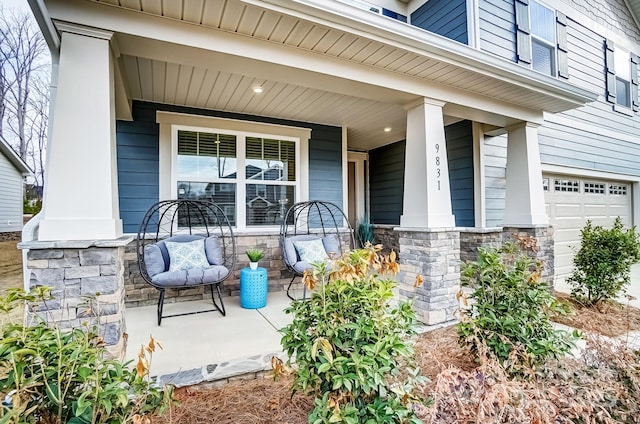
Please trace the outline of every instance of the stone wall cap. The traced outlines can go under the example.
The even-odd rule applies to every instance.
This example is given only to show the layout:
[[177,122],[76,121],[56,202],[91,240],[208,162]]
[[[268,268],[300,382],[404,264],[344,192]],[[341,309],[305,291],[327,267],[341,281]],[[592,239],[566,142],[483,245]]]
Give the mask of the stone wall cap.
[[393,224],[372,224],[373,228],[386,229],[396,229],[397,227],[397,225]]
[[502,232],[504,228],[500,227],[458,227],[458,230],[462,233],[487,233]]
[[549,228],[554,226],[550,225],[538,224],[533,224],[531,225],[507,225],[503,226],[503,231],[507,231],[513,229],[544,229]]
[[410,232],[429,233],[452,232],[460,232],[458,227],[453,227],[433,228],[419,227],[394,227],[394,231],[405,232]]
[[113,248],[126,246],[133,241],[135,237],[126,235],[117,239],[103,240],[70,240],[48,241],[36,241],[38,240],[18,243],[17,247],[20,249],[38,250],[49,249],[84,249],[92,247],[96,247]]

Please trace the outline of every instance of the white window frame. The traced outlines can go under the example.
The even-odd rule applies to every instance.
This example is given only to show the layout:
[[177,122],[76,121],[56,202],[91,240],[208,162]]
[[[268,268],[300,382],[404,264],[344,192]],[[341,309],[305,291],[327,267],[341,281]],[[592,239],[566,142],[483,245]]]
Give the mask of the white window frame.
[[[308,146],[311,135],[311,130],[307,128],[293,127],[288,126],[255,122],[158,111],[155,118],[160,127],[160,141],[159,164],[160,170],[159,193],[160,199],[177,199],[177,135],[179,130],[232,134],[236,136],[237,176],[235,180],[224,179],[216,182],[236,183],[236,224],[233,229],[240,232],[250,232],[279,231],[279,225],[246,226],[246,186],[245,165],[246,137],[259,137],[292,141],[296,142],[296,175],[295,190],[296,202],[308,200],[309,177],[308,172]],[[274,181],[267,184],[282,185],[293,185],[288,182],[280,182]]]
[[[530,33],[531,69],[546,75],[557,77],[558,71],[558,57],[557,48],[558,38],[556,26],[556,10],[542,2],[537,0],[531,0],[529,7],[529,23]],[[531,17],[531,3],[535,3],[534,2],[547,9],[553,12],[554,18],[552,21],[552,32],[554,36],[553,42],[550,42],[534,33]],[[551,73],[549,74],[541,72],[535,69],[534,64],[534,40],[539,43],[551,48],[553,52],[552,55],[552,66]]]
[[[230,130],[217,128],[196,127],[179,125],[172,125],[172,198],[178,198],[177,186],[179,181],[183,180],[178,174],[177,166],[178,158],[178,131],[188,131],[204,133],[218,133],[228,135],[234,135],[236,139],[236,179],[214,178],[194,178],[184,179],[184,181],[207,183],[232,183],[236,185],[236,224],[234,228],[241,230],[253,228],[279,228],[279,225],[247,225],[246,220],[247,213],[246,196],[246,189],[248,184],[259,184],[293,186],[295,191],[295,199],[300,199],[301,194],[300,183],[300,142],[300,138],[269,134]],[[296,165],[295,182],[287,181],[253,181],[246,178],[246,137],[278,139],[285,141],[291,141],[295,143],[295,157]]]
[[[615,106],[621,108],[631,110],[632,106],[632,96],[631,92],[632,88],[631,75],[631,52],[617,46],[614,52],[614,64],[616,83],[616,93]],[[617,84],[618,80],[623,81],[627,87],[626,91],[627,95],[625,99],[627,104],[620,103],[621,97],[617,89]]]

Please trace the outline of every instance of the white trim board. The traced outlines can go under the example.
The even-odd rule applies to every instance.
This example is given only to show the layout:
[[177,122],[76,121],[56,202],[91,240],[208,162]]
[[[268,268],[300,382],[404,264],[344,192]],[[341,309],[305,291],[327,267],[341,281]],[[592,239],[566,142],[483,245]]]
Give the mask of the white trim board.
[[624,174],[620,174],[604,171],[592,170],[580,168],[576,168],[563,165],[546,164],[542,162],[542,172],[545,173],[561,174],[575,176],[613,180],[632,182],[640,182],[640,176],[635,176]]

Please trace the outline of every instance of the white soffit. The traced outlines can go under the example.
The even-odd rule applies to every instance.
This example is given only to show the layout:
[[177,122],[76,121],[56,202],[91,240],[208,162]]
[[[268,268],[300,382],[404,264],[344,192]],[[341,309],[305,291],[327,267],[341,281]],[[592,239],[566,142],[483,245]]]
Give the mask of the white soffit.
[[[578,106],[594,99],[594,95],[547,77],[538,77],[541,81],[527,80],[530,70],[410,26],[398,24],[405,31],[425,39],[402,46],[396,41],[391,43],[381,39],[348,32],[337,25],[308,21],[280,11],[255,6],[239,0],[206,1],[202,0],[91,0],[50,0],[53,18],[73,20],[75,11],[85,5],[97,5],[90,10],[103,10],[99,5],[108,5],[191,24],[207,29],[212,35],[225,34],[251,38],[270,46],[298,51],[302,54],[393,76],[428,86],[433,85],[452,93],[467,93],[489,102],[498,102],[507,106],[505,110],[495,110],[497,116],[510,109],[559,111]],[[241,62],[242,56],[216,62],[189,63],[151,49],[135,51],[131,38],[143,40],[133,24],[119,29],[106,27],[117,32],[118,49],[123,52],[120,58],[129,97],[135,99],[209,108],[349,127],[349,147],[355,149],[371,148],[404,138],[406,118],[402,105],[419,95],[409,90],[393,90],[382,84],[372,86],[347,78],[330,80],[326,75],[289,67],[283,73],[272,63],[245,58],[245,65],[251,60],[260,65],[260,70],[251,64],[241,69],[227,69],[226,63]],[[472,54],[469,64],[451,58],[437,55],[443,52],[442,46]],[[260,98],[255,97],[249,87],[259,82],[266,88]],[[101,12],[85,15],[95,21],[87,22],[100,28]],[[429,40],[436,40],[440,45],[428,51],[417,49],[415,45],[429,46]],[[455,107],[455,99],[448,99],[452,110],[460,111],[466,106],[462,103]],[[272,74],[260,79],[261,72],[270,65],[274,68]],[[393,25],[387,18],[371,14],[371,19],[385,19],[379,23]],[[392,126],[393,132],[381,133],[380,127]],[[490,120],[483,121],[495,125],[505,125],[510,123]],[[478,66],[478,57],[488,62],[483,64],[487,69]],[[523,75],[512,72],[501,68],[513,68]]]

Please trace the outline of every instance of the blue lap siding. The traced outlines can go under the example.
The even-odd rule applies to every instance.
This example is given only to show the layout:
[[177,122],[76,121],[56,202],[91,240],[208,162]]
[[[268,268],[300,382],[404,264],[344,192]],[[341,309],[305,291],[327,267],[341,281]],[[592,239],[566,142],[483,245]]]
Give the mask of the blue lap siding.
[[120,216],[123,221],[123,232],[128,233],[134,233],[138,231],[138,226],[146,210],[154,203],[158,201],[159,193],[159,164],[158,125],[154,123],[135,121],[131,122],[123,121],[116,121],[117,157]]
[[[370,214],[373,224],[380,224],[399,225],[403,207],[405,157],[406,141],[401,141],[369,151],[370,177]],[[471,121],[464,121],[445,127],[452,205],[452,211],[455,216],[456,226],[464,226],[471,227],[475,226],[474,209],[473,150],[471,126]]]
[[372,223],[398,225],[402,214],[404,185],[405,153],[405,140],[391,144],[369,151],[369,163],[370,175],[369,179],[370,189],[370,218]]
[[455,217],[455,222],[456,226],[467,227],[473,227],[475,224],[474,211],[474,185],[473,150],[472,125],[470,121],[462,121],[445,127],[445,135],[446,139],[452,207],[452,211]]
[[411,24],[418,27],[468,45],[467,17],[465,0],[430,0],[424,4],[411,14]]
[[338,127],[233,113],[135,101],[133,105],[133,121],[117,121],[116,128],[120,213],[125,233],[136,233],[145,211],[159,199],[159,127],[156,121],[156,111],[163,111],[207,116],[300,127],[311,129],[311,138],[309,142],[309,199],[330,201],[342,207],[343,192],[342,187],[342,129]]

